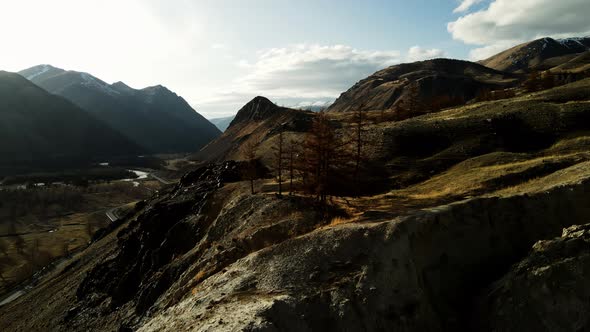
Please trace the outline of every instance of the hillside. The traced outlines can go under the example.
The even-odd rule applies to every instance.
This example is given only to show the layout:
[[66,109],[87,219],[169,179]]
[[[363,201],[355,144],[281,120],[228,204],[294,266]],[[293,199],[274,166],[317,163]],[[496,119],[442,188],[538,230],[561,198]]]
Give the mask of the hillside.
[[262,155],[267,162],[270,157],[268,154],[265,155],[264,151],[268,152],[271,148],[272,142],[268,140],[277,134],[277,128],[283,128],[287,131],[297,132],[301,133],[308,130],[313,114],[312,112],[279,107],[266,98],[259,96],[250,101],[240,109],[224,133],[206,146],[200,151],[190,158],[202,162],[230,160],[239,160],[244,158],[244,153],[243,148],[247,142],[254,142],[259,150],[257,154]]
[[525,73],[531,70],[547,70],[564,64],[569,62],[569,70],[575,69],[573,65],[579,63],[582,59],[579,58],[581,55],[587,59],[587,55],[590,50],[590,37],[574,38],[563,39],[543,38],[521,44],[479,62],[480,64],[500,71],[504,71],[514,73]]
[[360,81],[343,94],[328,108],[328,112],[348,112],[360,109],[366,111],[388,111],[399,113],[399,118],[407,118],[420,114],[401,114],[402,109],[410,108],[410,104],[421,104],[422,108],[427,110],[433,107],[437,109],[462,104],[477,97],[482,90],[497,90],[511,87],[517,84],[517,76],[497,71],[472,62],[446,59],[435,59],[426,61],[396,65],[382,70]]
[[[561,87],[504,100],[469,104],[401,121],[368,123],[365,134],[372,139],[366,162],[377,161],[385,167],[380,193],[354,197],[333,196],[329,208],[324,210],[312,197],[299,192],[280,198],[273,189],[274,178],[257,179],[256,194],[250,194],[249,181],[241,176],[242,164],[231,161],[205,167],[185,175],[178,184],[135,206],[134,210],[67,263],[53,270],[31,292],[0,308],[1,330],[187,330],[191,331],[224,330],[266,331],[271,330],[406,330],[491,331],[515,325],[553,332],[560,317],[572,317],[565,326],[587,327],[586,302],[576,306],[565,300],[584,292],[584,278],[574,272],[588,270],[587,249],[587,228],[573,227],[563,232],[565,239],[558,239],[564,227],[587,223],[590,213],[587,202],[590,198],[590,78]],[[257,139],[264,143],[272,140],[278,127],[297,135],[300,126],[288,127],[283,120],[314,115],[280,108],[260,96],[242,108],[228,131],[224,158],[239,156],[238,146],[260,130],[268,135]],[[328,113],[339,134],[348,131],[345,113]],[[259,149],[261,160],[272,158],[272,149]],[[534,308],[551,311],[540,320]]]
[[98,119],[104,122],[150,152],[157,153],[194,152],[221,134],[217,128],[194,110],[184,99],[160,85],[138,90],[132,88],[121,82],[110,85],[90,74],[64,70],[45,65],[41,65],[19,72],[25,77],[49,92],[63,97],[71,101]]
[[63,98],[52,95],[28,81],[18,74],[0,72],[0,156],[0,170],[7,171],[22,168],[51,166],[58,167],[70,167],[78,163],[84,163],[114,156],[134,155],[145,153],[143,149],[104,123]]

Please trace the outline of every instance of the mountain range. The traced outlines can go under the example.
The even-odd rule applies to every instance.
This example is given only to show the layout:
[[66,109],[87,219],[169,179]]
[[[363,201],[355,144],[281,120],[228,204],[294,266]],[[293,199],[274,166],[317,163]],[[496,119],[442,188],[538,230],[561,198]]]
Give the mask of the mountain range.
[[[519,47],[495,59],[526,59],[518,68],[500,67],[501,61],[491,61],[488,66],[466,61],[437,59],[388,67],[356,83],[322,114],[279,106],[261,95],[243,105],[224,132],[191,157],[205,165],[183,175],[176,184],[129,208],[129,213],[95,234],[88,246],[42,274],[0,308],[0,330],[16,331],[169,331],[583,331],[588,330],[590,251],[590,78],[586,63],[589,51],[545,54],[542,46],[523,53]],[[531,87],[531,82],[558,72],[572,76],[571,81]],[[313,180],[336,174],[342,187]],[[19,84],[49,95],[20,78]],[[492,91],[505,93],[496,99],[485,94]],[[283,144],[292,144],[287,159]],[[29,99],[22,98],[13,102],[28,105]],[[127,89],[115,83],[111,89]]]
[[513,87],[519,82],[516,75],[495,70],[473,62],[448,59],[435,59],[425,61],[396,65],[379,71],[357,83],[343,94],[328,108],[327,112],[345,112],[360,109],[364,111],[387,110],[394,110],[408,107],[411,102],[417,102],[424,104],[436,101],[440,96],[445,96],[447,100],[441,100],[441,106],[445,107],[462,104],[476,97],[482,89],[498,90]]
[[66,98],[97,119],[102,121],[127,137],[150,153],[172,153],[197,151],[211,140],[220,135],[220,131],[191,107],[184,99],[161,85],[154,86],[142,89],[134,89],[121,82],[109,84],[87,73],[74,71],[68,71],[47,65],[40,65],[18,72],[21,75],[50,93]]
[[17,74],[1,71],[0,76],[0,156],[0,167],[13,169],[33,165],[40,167],[44,165],[65,167],[81,162],[107,157],[145,153],[145,149],[132,141],[105,123],[64,98],[51,94]]
[[[586,70],[590,68],[589,64],[588,51],[590,51],[590,36],[584,37],[561,39],[543,38],[521,44],[479,62],[479,63],[485,66],[498,70],[513,73],[524,73],[534,70],[547,70],[561,66],[566,66],[571,67],[574,65],[582,66],[577,70]],[[573,70],[577,68],[566,68],[569,70]]]

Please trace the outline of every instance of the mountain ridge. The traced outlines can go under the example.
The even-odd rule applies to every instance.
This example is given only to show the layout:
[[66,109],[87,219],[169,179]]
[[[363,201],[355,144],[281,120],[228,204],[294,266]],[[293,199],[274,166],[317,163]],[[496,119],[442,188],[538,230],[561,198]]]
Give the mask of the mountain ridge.
[[103,122],[95,118],[64,98],[51,94],[17,74],[0,71],[0,111],[2,115],[0,119],[0,141],[3,167],[11,163],[16,163],[31,166],[38,162],[42,164],[53,162],[60,163],[74,161],[88,162],[97,158],[122,155],[137,155],[145,151]]
[[198,113],[180,96],[161,85],[156,85],[140,89],[134,89],[122,82],[117,82],[111,85],[87,73],[74,71],[67,71],[46,65],[40,65],[21,71],[21,75],[31,78],[32,82],[40,86],[51,93],[59,95],[68,99],[97,118],[103,121],[152,153],[195,152],[221,133],[216,127]]
[[573,57],[582,53],[590,51],[590,36],[585,37],[577,37],[561,39],[555,39],[548,37],[541,38],[520,44],[478,62],[483,65],[495,69],[513,73],[525,73],[531,70],[546,70],[554,67],[544,62],[552,58],[568,56]]
[[[449,98],[440,105],[446,107],[462,104],[469,100],[476,98],[483,89],[502,89],[514,86],[517,81],[517,76],[492,69],[479,64],[463,60],[445,59],[434,59],[430,60],[395,65],[381,70],[361,80],[339,96],[336,100],[326,111],[331,112],[343,112],[352,111],[359,108],[364,111],[375,110],[395,110],[404,107],[414,99],[423,104],[427,104],[442,96]],[[416,96],[411,96],[412,92]]]

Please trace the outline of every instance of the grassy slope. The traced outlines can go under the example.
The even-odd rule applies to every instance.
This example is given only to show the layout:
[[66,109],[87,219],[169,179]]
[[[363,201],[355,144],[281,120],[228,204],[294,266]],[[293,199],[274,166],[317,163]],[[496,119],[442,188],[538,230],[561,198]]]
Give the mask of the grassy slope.
[[[590,114],[590,80],[585,80],[570,85],[506,100],[470,105],[423,116],[398,123],[386,123],[373,126],[372,131],[386,132],[374,149],[374,158],[386,156],[385,162],[391,167],[391,181],[397,184],[394,189],[376,196],[357,199],[347,199],[347,204],[360,214],[368,209],[397,214],[405,213],[410,210],[443,204],[475,196],[486,195],[509,195],[543,191],[550,184],[576,182],[590,175],[590,125],[584,121]],[[417,141],[412,151],[395,139],[418,138],[425,132],[429,134],[428,139],[446,141],[441,147],[435,142],[421,141],[420,144],[430,145],[431,149],[424,149],[415,160],[407,156],[421,149]],[[514,131],[514,135],[498,138],[502,134],[486,125],[491,121],[504,118],[523,123],[523,127],[508,128]],[[546,133],[547,139],[541,144],[535,140],[545,137]],[[523,144],[514,144],[508,140],[517,140]]]

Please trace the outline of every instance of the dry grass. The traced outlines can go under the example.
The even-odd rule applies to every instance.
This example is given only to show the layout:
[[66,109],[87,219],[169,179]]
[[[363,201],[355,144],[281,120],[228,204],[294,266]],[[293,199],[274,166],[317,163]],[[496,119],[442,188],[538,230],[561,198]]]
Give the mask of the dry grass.
[[[141,188],[135,188],[131,182],[119,182],[96,184],[85,190],[77,188],[65,187],[61,190],[73,190],[81,192],[81,204],[68,208],[61,206],[51,206],[51,213],[46,216],[41,215],[35,210],[29,209],[25,215],[19,215],[14,219],[0,217],[0,248],[6,248],[5,252],[0,252],[0,273],[9,284],[17,284],[26,279],[52,261],[70,253],[87,245],[93,233],[110,222],[104,213],[110,208],[121,207],[118,215],[122,215],[134,208],[135,202],[149,196],[162,186],[156,181],[141,181]],[[20,237],[23,242],[23,250],[17,250],[16,244]],[[0,294],[7,285],[0,277]],[[33,191],[29,194],[34,198],[38,193]],[[4,209],[10,208],[9,203],[5,202]],[[38,191],[47,190],[42,188]]]
[[354,221],[355,220],[351,218],[339,217],[334,217],[329,224],[329,226],[335,226],[343,224],[350,223]]

